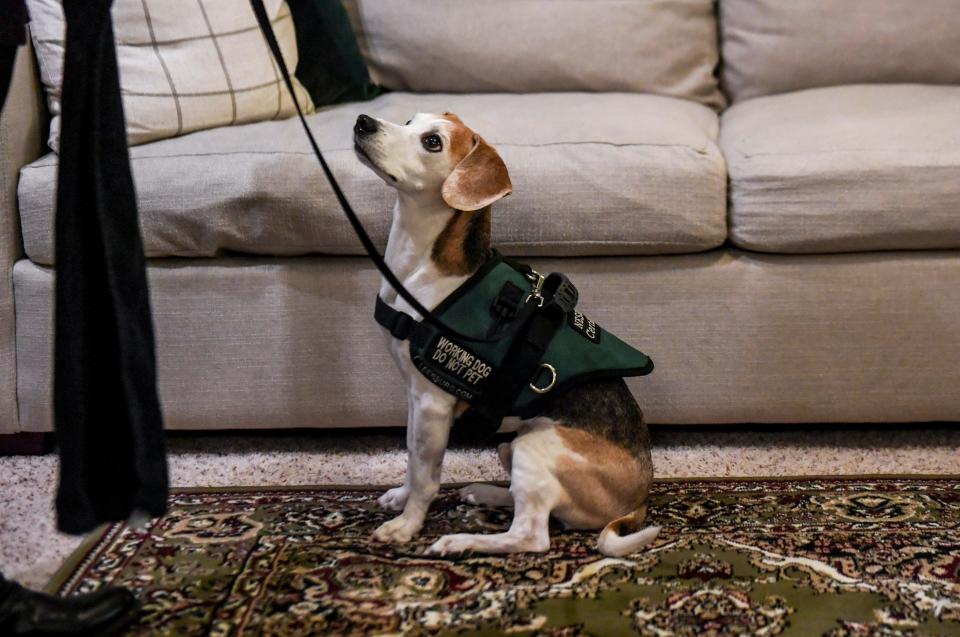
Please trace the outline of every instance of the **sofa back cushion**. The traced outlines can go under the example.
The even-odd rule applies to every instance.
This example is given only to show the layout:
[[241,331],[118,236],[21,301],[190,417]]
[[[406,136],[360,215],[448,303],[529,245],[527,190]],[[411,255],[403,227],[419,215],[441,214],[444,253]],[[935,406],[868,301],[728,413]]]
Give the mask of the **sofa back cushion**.
[[714,0],[417,0],[344,0],[375,82],[389,89],[425,92],[514,92],[603,91],[644,92],[689,99],[716,107],[723,102],[714,73],[718,58]]
[[847,84],[888,83],[960,84],[960,0],[720,0],[720,22],[723,62],[722,77],[724,88],[733,101],[759,96],[809,88]]

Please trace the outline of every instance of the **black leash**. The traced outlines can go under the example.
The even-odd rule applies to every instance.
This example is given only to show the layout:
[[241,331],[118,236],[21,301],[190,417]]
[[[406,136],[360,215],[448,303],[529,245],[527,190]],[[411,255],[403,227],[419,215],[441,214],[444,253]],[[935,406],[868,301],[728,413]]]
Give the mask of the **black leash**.
[[429,323],[438,329],[460,340],[471,342],[492,342],[498,339],[479,338],[464,334],[448,326],[417,300],[400,281],[385,262],[346,198],[322,154],[310,128],[307,123],[293,86],[290,74],[281,53],[262,0],[250,0],[256,18],[274,59],[279,68],[309,142],[342,209],[364,249],[382,275],[401,297]]

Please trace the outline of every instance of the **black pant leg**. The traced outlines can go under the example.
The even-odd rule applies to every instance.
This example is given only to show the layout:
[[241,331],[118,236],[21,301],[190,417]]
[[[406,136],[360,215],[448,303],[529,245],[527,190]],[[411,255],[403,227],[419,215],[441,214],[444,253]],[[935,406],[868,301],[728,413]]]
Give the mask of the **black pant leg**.
[[2,112],[7,94],[18,47],[26,42],[26,31],[25,26],[28,16],[24,0],[0,0],[0,42],[0,112]]
[[156,387],[154,344],[144,256],[130,165],[110,10],[111,0],[64,0],[66,31],[55,237],[56,272],[55,306],[54,419],[60,454],[60,479],[57,496],[58,528],[69,533],[86,533],[105,521],[124,520],[137,510],[159,517],[166,508],[167,476],[162,418]]
[[19,46],[3,44],[0,47],[0,113],[2,113],[8,91],[17,52]]
[[14,583],[9,581],[5,579],[2,573],[0,573],[0,607],[8,596],[16,587]]

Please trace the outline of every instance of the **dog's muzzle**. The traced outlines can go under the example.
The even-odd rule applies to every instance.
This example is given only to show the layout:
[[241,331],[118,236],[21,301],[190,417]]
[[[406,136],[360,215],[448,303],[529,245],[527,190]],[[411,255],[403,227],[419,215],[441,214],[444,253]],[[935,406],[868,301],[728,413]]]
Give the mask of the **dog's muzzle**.
[[364,114],[360,114],[358,117],[354,126],[354,133],[358,136],[365,136],[377,132],[379,128],[378,122],[374,119]]

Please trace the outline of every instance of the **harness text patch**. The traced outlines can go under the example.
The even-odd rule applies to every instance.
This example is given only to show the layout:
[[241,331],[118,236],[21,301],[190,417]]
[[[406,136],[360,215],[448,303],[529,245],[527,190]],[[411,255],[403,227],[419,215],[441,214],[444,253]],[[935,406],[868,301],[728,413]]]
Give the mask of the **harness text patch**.
[[601,338],[602,330],[599,325],[577,310],[573,310],[567,314],[568,322],[573,329],[595,344],[599,344]]
[[491,365],[466,348],[444,336],[438,335],[424,351],[420,360],[415,361],[419,369],[426,374],[431,381],[453,394],[469,400],[482,386],[493,370]]

